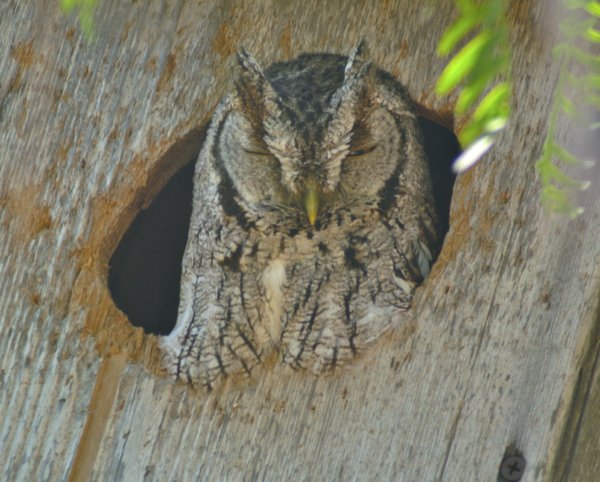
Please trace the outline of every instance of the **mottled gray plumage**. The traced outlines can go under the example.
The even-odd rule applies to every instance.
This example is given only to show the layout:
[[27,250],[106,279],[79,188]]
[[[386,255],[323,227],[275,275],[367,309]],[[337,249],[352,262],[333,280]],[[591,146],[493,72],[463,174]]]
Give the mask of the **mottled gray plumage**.
[[232,373],[248,373],[275,349],[285,363],[318,372],[348,360],[406,315],[414,288],[424,279],[438,250],[440,240],[427,166],[415,116],[404,88],[387,73],[360,59],[360,46],[348,57],[329,54],[305,54],[290,62],[274,64],[264,72],[246,52],[239,53],[241,69],[233,93],[224,98],[216,110],[196,167],[193,210],[188,241],[184,257],[179,315],[174,331],[161,341],[168,369],[180,379],[211,388],[220,379]]

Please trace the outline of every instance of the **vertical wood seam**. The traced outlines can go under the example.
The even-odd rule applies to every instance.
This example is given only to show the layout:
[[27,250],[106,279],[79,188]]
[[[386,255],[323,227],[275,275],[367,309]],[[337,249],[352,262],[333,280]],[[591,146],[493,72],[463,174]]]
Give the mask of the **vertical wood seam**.
[[88,480],[93,468],[115,400],[122,372],[128,357],[122,353],[104,359],[100,366],[88,408],[86,421],[79,441],[77,450],[68,478],[68,482],[75,482]]

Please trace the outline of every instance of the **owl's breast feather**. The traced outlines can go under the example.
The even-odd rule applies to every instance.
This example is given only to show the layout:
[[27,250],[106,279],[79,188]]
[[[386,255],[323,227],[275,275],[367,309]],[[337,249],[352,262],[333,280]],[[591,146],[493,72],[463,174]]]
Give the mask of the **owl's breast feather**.
[[267,317],[265,328],[272,341],[278,342],[281,335],[281,321],[284,309],[284,288],[286,281],[285,262],[280,258],[272,259],[263,272],[262,277],[262,281],[265,291],[265,310]]

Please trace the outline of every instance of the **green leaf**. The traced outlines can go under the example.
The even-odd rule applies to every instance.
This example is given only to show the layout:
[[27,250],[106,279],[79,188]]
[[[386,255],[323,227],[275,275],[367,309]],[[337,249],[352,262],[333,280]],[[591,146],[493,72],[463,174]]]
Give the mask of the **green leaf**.
[[584,77],[586,83],[596,89],[600,89],[600,75],[596,75],[590,74]]
[[567,195],[565,191],[551,184],[544,186],[542,190],[542,200],[545,205],[553,211],[563,212],[565,211],[565,207],[570,206]]
[[596,23],[594,19],[590,18],[585,19],[580,21],[577,21],[571,18],[567,18],[559,23],[559,29],[564,36],[573,37],[581,35],[589,28],[593,27]]
[[586,4],[585,8],[587,12],[594,16],[599,17],[600,17],[600,2],[594,1],[590,1]]
[[98,0],[60,0],[60,8],[67,14],[72,13],[74,9],[79,9],[79,22],[86,38],[89,40],[93,38],[94,34],[94,26],[93,17]]
[[550,180],[558,183],[568,188],[577,189],[582,189],[586,187],[586,183],[581,182],[574,179],[566,174],[553,163],[549,163],[545,168],[545,174]]
[[600,58],[593,55],[587,53],[577,48],[570,46],[568,46],[566,50],[574,59],[583,64],[589,68],[593,71],[598,71],[600,68]]
[[489,0],[487,2],[483,2],[481,6],[482,11],[480,15],[483,19],[487,27],[491,29],[498,29],[498,24],[501,20],[504,13],[505,7],[505,2],[501,1]]
[[469,74],[466,80],[466,84],[458,98],[455,108],[456,114],[461,114],[471,107],[476,100],[491,83],[494,78],[498,74],[509,69],[508,62],[508,54],[504,51],[496,53],[497,47],[496,42],[492,42],[482,51],[480,60]]
[[552,48],[552,54],[555,59],[559,59],[567,54],[567,52],[566,52],[568,48],[567,44],[562,43],[564,44],[559,44]]
[[447,28],[439,42],[437,50],[438,55],[444,56],[449,54],[455,47],[457,43],[461,41],[476,25],[478,22],[478,16],[471,14],[461,16],[454,24]]
[[472,1],[474,0],[456,0],[456,3],[458,7],[462,12],[469,13],[477,9],[477,5]]
[[458,139],[463,147],[468,146],[483,134],[487,134],[496,132],[504,128],[509,118],[509,114],[502,109],[498,108],[493,108],[488,110],[480,110],[478,115],[473,115],[462,129],[458,133]]
[[502,82],[493,88],[484,98],[480,103],[473,115],[474,120],[479,120],[488,119],[492,116],[488,114],[493,113],[493,117],[509,117],[510,111],[510,106],[508,102],[511,91],[511,84],[508,82]]
[[448,93],[464,78],[468,75],[480,58],[480,54],[493,37],[491,31],[484,31],[471,40],[468,44],[464,46],[461,50],[448,64],[440,76],[436,85],[436,91],[437,95],[444,95]]
[[563,110],[566,114],[572,118],[576,118],[577,119],[581,117],[575,106],[570,99],[563,94],[559,94],[558,101]]
[[578,158],[554,141],[550,143],[550,149],[551,153],[555,155],[561,159],[565,163],[570,165],[574,165],[579,164]]
[[74,8],[78,6],[80,2],[80,0],[60,0],[60,7],[63,11],[64,12],[68,14],[72,12]]
[[470,83],[463,88],[457,100],[455,107],[455,112],[458,114],[462,114],[468,110],[487,87],[490,80],[488,77],[482,77],[474,82]]
[[510,118],[501,114],[496,116],[495,116],[488,120],[485,125],[485,132],[491,133],[495,133],[499,131],[504,128]]
[[600,30],[597,30],[591,27],[587,27],[589,28],[585,31],[585,33],[584,37],[588,40],[595,43],[600,43]]
[[[462,83],[463,86],[455,105],[455,114],[464,114],[491,85],[495,77],[502,73],[510,77],[510,43],[504,15],[507,3],[503,0],[455,0],[461,15],[444,33],[438,47],[438,54],[448,54],[476,28],[480,25],[481,31],[465,45],[449,62],[436,83],[436,95],[441,96],[446,95]],[[479,104],[458,134],[459,140],[465,149],[460,161],[453,168],[462,170],[476,162],[495,141],[497,132],[505,126],[510,113],[510,83],[504,82],[492,88]]]
[[81,12],[79,17],[81,26],[85,36],[89,39],[93,39],[95,30],[94,31],[93,12]]
[[551,185],[543,186],[542,193],[542,202],[545,207],[551,211],[567,215],[572,219],[574,219],[582,213],[583,209],[579,207],[573,207],[569,201],[567,193],[563,190]]
[[471,118],[466,124],[458,133],[458,138],[462,147],[466,148],[479,137],[480,137],[484,130],[485,122],[481,120],[478,121],[472,118]]
[[479,60],[468,75],[467,82],[471,83],[483,76],[491,79],[498,73],[504,70],[508,69],[509,63],[508,53],[505,44],[505,36],[502,32],[494,31],[490,40],[481,51]]

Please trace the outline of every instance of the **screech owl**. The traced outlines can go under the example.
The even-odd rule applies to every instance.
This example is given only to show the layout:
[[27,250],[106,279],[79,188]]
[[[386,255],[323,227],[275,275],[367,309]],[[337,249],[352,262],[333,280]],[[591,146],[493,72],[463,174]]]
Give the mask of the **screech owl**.
[[440,236],[429,174],[416,118],[404,88],[388,74],[362,59],[360,44],[349,57],[331,54],[304,54],[292,61],[274,64],[264,71],[243,49],[238,56],[240,69],[233,92],[221,101],[213,117],[195,169],[193,208],[188,240],[183,260],[179,314],[174,331],[160,341],[168,370],[179,379],[210,388],[227,375],[251,372],[270,353],[277,350],[283,362],[317,373],[346,361],[406,316],[414,288],[426,277],[439,248]]

